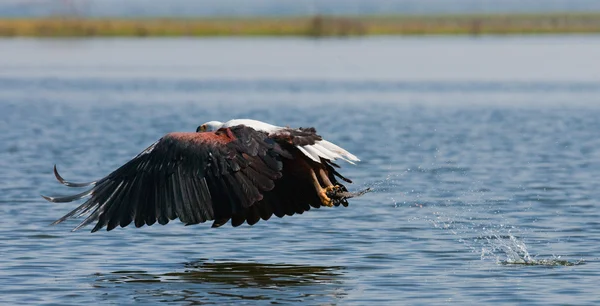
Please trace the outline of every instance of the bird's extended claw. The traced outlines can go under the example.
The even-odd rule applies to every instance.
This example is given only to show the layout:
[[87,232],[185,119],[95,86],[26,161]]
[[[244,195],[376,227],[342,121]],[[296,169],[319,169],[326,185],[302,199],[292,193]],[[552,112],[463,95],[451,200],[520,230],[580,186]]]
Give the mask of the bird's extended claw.
[[332,186],[328,186],[324,189],[327,196],[331,198],[336,196],[341,190],[341,187],[338,185],[330,185]]
[[321,201],[322,205],[329,207],[333,207],[334,202],[333,201],[328,195],[328,193],[326,189],[322,189],[319,193],[319,197]]
[[356,192],[352,192],[341,190],[341,188],[337,188],[332,191],[332,193],[328,193],[327,195],[335,200],[340,200],[352,198],[361,196],[366,193],[367,193],[373,190],[370,187],[363,190]]

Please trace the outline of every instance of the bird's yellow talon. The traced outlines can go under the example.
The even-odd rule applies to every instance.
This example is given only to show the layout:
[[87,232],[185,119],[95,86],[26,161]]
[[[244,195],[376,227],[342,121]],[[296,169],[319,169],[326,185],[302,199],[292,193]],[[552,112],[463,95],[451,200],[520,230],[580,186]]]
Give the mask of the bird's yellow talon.
[[319,191],[319,196],[322,204],[325,206],[329,207],[333,207],[333,200],[328,197],[326,189],[323,189],[320,193]]
[[330,185],[332,186],[328,186],[324,189],[326,194],[328,195],[328,197],[335,195],[340,189],[341,187],[338,185]]

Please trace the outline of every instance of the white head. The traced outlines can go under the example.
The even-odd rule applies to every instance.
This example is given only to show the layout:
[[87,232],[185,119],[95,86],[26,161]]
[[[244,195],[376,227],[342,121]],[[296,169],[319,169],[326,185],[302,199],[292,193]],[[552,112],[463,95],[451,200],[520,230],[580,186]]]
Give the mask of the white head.
[[210,132],[215,131],[219,129],[223,126],[223,122],[215,121],[210,121],[201,125],[197,128],[196,132]]

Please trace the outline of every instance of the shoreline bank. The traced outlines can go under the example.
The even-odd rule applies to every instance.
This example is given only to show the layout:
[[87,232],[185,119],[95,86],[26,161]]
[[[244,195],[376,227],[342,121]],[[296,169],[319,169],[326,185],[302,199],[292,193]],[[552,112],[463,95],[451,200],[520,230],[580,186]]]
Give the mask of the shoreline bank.
[[216,19],[198,18],[153,18],[133,19],[111,18],[82,18],[71,16],[59,16],[47,18],[0,19],[0,37],[178,37],[245,36],[285,36],[330,37],[382,35],[473,35],[552,34],[573,34],[600,33],[600,13],[532,14],[480,15],[438,15],[416,16],[324,16],[265,18],[220,18]]

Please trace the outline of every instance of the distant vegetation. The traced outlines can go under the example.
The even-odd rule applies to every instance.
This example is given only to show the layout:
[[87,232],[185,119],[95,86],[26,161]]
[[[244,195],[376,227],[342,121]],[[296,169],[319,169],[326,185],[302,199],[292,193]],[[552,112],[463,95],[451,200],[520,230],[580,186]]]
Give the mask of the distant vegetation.
[[91,37],[134,36],[138,37],[153,36],[301,36],[317,37],[377,35],[440,35],[535,34],[554,33],[558,34],[573,33],[600,33],[600,13],[545,14],[539,15],[514,14],[508,15],[404,16],[333,17],[324,16],[276,18],[185,19],[91,19],[72,17],[58,17],[34,19],[0,19],[0,36],[9,37],[15,36],[46,37]]

